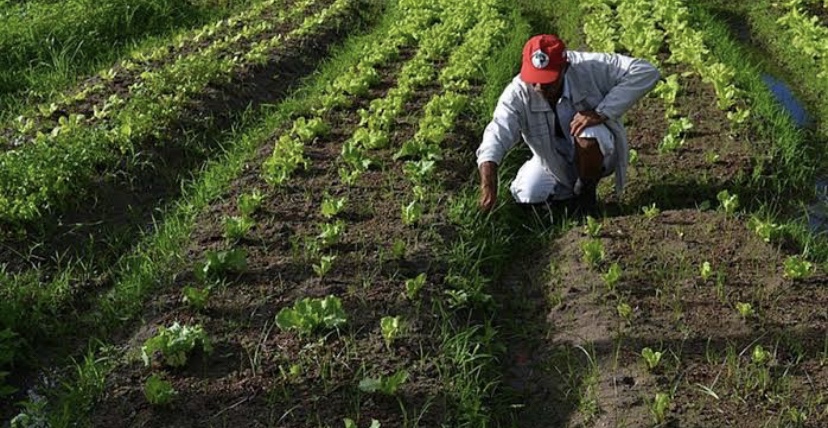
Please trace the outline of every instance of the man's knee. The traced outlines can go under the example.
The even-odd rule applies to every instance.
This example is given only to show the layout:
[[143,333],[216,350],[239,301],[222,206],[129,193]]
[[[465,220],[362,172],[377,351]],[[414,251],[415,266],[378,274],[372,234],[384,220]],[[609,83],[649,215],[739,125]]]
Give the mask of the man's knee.
[[576,137],[575,138],[578,147],[583,150],[592,150],[599,149],[598,141],[596,138]]

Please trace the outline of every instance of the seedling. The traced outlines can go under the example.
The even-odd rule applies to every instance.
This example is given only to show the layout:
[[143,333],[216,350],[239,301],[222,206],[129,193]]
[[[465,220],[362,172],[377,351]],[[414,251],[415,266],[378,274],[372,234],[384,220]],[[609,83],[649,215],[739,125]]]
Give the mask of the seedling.
[[407,245],[405,241],[400,238],[396,238],[393,243],[391,249],[392,256],[396,259],[403,259],[406,254],[406,249]]
[[149,366],[154,359],[158,359],[161,364],[173,367],[185,366],[189,353],[199,344],[205,353],[213,352],[211,343],[201,325],[191,326],[182,326],[176,321],[169,327],[160,326],[157,334],[146,341],[142,347],[142,359],[145,365]]
[[241,217],[234,216],[230,217],[226,217],[224,222],[225,230],[224,235],[226,239],[234,241],[242,238],[247,235],[251,228],[255,225],[255,221],[248,217]]
[[202,310],[206,306],[210,293],[210,288],[199,288],[192,286],[185,286],[182,293],[182,301],[191,307],[197,310]]
[[717,195],[717,199],[720,204],[720,208],[727,214],[733,214],[738,209],[739,205],[738,195],[730,195],[727,190],[721,190]]
[[655,203],[652,203],[652,204],[648,206],[642,207],[642,211],[646,219],[651,220],[658,216],[660,213],[660,209],[657,207]]
[[710,151],[705,152],[705,162],[709,164],[713,164],[719,161],[721,156],[714,151],[710,150]]
[[322,328],[331,329],[337,328],[346,323],[347,319],[340,299],[331,295],[323,299],[317,298],[304,298],[297,301],[292,308],[284,308],[276,315],[276,323],[278,327],[284,330],[296,330],[301,334],[308,335],[317,330]]
[[222,251],[208,251],[206,254],[206,261],[197,264],[195,270],[195,274],[198,279],[203,282],[209,280],[218,278],[229,273],[241,273],[246,269],[247,263],[246,258],[248,253],[243,249],[234,249]]
[[392,375],[387,377],[371,378],[364,378],[359,384],[359,389],[364,392],[371,393],[378,392],[385,395],[394,395],[398,391],[399,387],[407,381],[409,375],[407,371],[401,370]]
[[312,267],[317,276],[321,278],[325,277],[329,272],[333,265],[333,261],[338,257],[335,255],[325,255],[320,258],[320,262],[317,264],[313,264]]
[[587,235],[592,238],[596,238],[600,233],[602,229],[603,225],[602,223],[591,216],[587,216],[586,221],[586,225],[584,226],[584,230]]
[[237,205],[242,217],[251,217],[260,207],[263,201],[264,196],[259,189],[254,189],[252,192],[243,194],[238,197]]
[[391,343],[401,334],[403,330],[403,326],[400,320],[400,316],[393,317],[387,316],[382,318],[380,323],[381,327],[382,335],[385,341],[386,345],[390,347]]
[[784,275],[787,277],[795,280],[808,277],[813,267],[812,263],[804,259],[800,256],[789,256],[784,262]]
[[622,302],[617,305],[617,311],[619,316],[628,323],[631,323],[633,313],[633,309],[629,304]]
[[636,149],[630,149],[629,154],[629,164],[631,165],[635,165],[637,164],[639,160],[639,155]]
[[150,404],[163,406],[169,404],[173,398],[177,395],[177,392],[169,381],[166,381],[156,374],[153,374],[145,381],[143,390],[145,397]]
[[748,227],[752,229],[764,242],[769,242],[783,229],[775,223],[768,221],[764,221],[755,216],[752,216],[748,223]]
[[[358,426],[352,419],[348,418],[344,418],[343,423],[344,421],[345,428],[359,428]],[[370,424],[369,428],[381,428],[381,424],[378,420],[374,419],[372,419],[371,426]]]
[[618,263],[613,263],[605,274],[602,275],[602,279],[603,279],[609,291],[614,291],[616,285],[620,279],[621,275],[621,269]]
[[665,422],[667,413],[671,404],[671,399],[669,395],[662,392],[657,392],[650,406],[650,410],[655,420],[656,424],[662,424]]
[[753,350],[751,357],[752,362],[757,365],[762,366],[768,364],[771,360],[771,353],[763,348],[761,345],[756,345]]
[[324,217],[330,219],[334,217],[340,213],[344,208],[347,202],[347,197],[336,198],[326,195],[322,202],[321,212]]
[[333,223],[324,223],[320,225],[321,232],[317,237],[320,244],[321,248],[326,248],[338,243],[345,229],[345,222],[342,220],[338,220]]
[[408,225],[413,225],[419,221],[423,214],[423,207],[421,202],[415,200],[407,205],[402,207],[402,218],[403,224]]
[[711,276],[713,272],[712,269],[711,265],[708,261],[704,261],[700,267],[700,276],[702,280],[702,281],[706,282]]
[[743,319],[747,319],[749,317],[754,315],[754,310],[751,303],[737,302],[735,306],[740,315]]
[[651,371],[657,367],[660,362],[663,353],[659,351],[653,351],[650,347],[646,347],[642,349],[641,354],[645,361],[649,370]]
[[583,254],[582,260],[587,264],[592,267],[596,266],[603,261],[605,256],[603,244],[599,239],[591,239],[582,242],[581,247]]
[[410,300],[414,300],[417,296],[422,288],[425,284],[426,278],[426,273],[421,273],[416,277],[405,281],[405,294]]

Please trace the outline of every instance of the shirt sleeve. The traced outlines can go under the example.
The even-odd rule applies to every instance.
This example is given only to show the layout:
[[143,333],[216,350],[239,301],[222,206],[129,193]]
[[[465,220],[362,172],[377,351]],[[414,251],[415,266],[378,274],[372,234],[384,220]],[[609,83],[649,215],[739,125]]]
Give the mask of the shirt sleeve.
[[509,149],[515,145],[521,136],[521,123],[520,116],[523,111],[523,103],[520,97],[519,90],[513,81],[502,93],[494,112],[492,120],[485,129],[481,143],[476,152],[478,165],[490,161],[499,164]]
[[607,118],[617,120],[637,101],[649,92],[657,83],[660,77],[658,69],[645,60],[630,57],[618,54],[602,54],[604,61],[602,61],[607,68],[606,72],[609,79],[609,83],[613,85],[596,108],[595,111]]

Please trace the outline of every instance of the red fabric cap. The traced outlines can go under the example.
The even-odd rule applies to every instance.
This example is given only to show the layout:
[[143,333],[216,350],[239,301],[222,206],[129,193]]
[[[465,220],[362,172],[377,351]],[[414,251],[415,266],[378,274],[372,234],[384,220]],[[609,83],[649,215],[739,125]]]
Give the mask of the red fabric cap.
[[521,79],[526,83],[535,84],[535,83],[544,84],[555,82],[558,78],[564,66],[568,61],[566,55],[566,48],[564,42],[555,35],[544,34],[535,36],[529,39],[525,45],[523,51],[523,57],[520,75]]

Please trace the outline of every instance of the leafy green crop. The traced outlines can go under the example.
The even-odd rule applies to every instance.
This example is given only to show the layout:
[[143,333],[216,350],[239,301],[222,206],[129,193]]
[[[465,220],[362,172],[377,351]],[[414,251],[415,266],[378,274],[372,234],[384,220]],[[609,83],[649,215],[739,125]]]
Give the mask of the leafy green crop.
[[177,392],[169,381],[166,381],[156,374],[152,374],[145,382],[144,387],[144,394],[148,402],[154,405],[164,405],[169,404],[172,399],[177,395]]
[[784,273],[786,277],[793,279],[799,279],[807,277],[810,273],[813,267],[812,263],[804,259],[800,256],[789,256],[784,262]]
[[658,365],[662,357],[663,353],[659,351],[653,351],[650,347],[646,347],[642,349],[641,354],[645,361],[649,370],[655,369]]
[[276,315],[276,323],[282,330],[296,330],[301,334],[308,335],[321,328],[331,329],[339,327],[347,322],[346,315],[342,307],[341,299],[331,295],[324,298],[304,298],[297,301],[292,308],[284,308]]
[[602,241],[598,239],[592,239],[581,242],[582,256],[582,260],[587,264],[592,267],[596,266],[604,260],[605,254]]
[[224,218],[224,225],[225,229],[224,234],[225,238],[234,241],[243,238],[255,224],[255,221],[248,217],[242,216],[243,217],[232,216]]
[[395,317],[386,316],[382,318],[380,323],[381,327],[382,335],[385,341],[386,346],[390,346],[394,339],[395,339],[402,333],[403,329],[403,324],[399,316]]
[[206,354],[212,352],[211,342],[204,331],[201,325],[191,326],[182,326],[176,320],[171,327],[160,326],[157,334],[146,341],[141,349],[143,363],[148,366],[157,358],[161,364],[173,367],[179,367],[185,365],[189,354],[199,343]]
[[237,204],[242,217],[251,217],[259,208],[263,201],[264,197],[259,189],[254,189],[252,192],[243,194],[238,197]]
[[231,249],[233,250],[215,251],[208,251],[206,254],[206,260],[197,264],[195,270],[195,274],[198,279],[203,282],[210,280],[214,280],[229,273],[239,273],[245,271],[247,264],[247,252],[243,249]]
[[364,392],[373,393],[378,392],[385,395],[394,395],[402,384],[404,384],[407,380],[409,375],[407,371],[401,370],[390,376],[375,378],[364,378],[359,384],[359,389]]
[[206,306],[210,293],[210,288],[199,288],[191,286],[185,286],[182,292],[182,301],[197,310],[202,310]]

